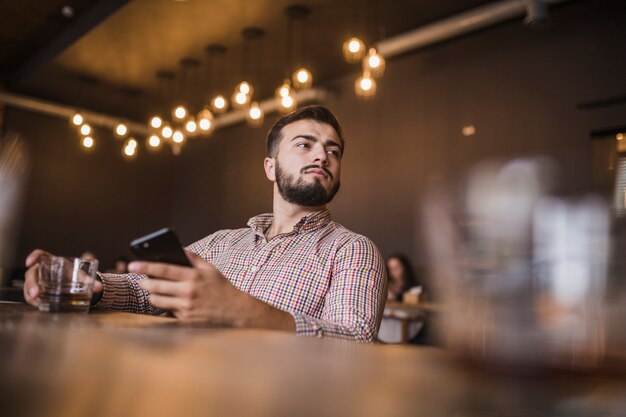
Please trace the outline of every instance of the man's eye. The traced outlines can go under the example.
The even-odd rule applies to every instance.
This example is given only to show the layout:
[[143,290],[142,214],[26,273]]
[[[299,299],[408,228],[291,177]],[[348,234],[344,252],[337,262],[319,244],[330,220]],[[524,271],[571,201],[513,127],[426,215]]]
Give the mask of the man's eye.
[[308,148],[309,146],[308,144],[304,143],[300,143],[296,145],[297,147],[304,148]]
[[339,157],[340,156],[340,152],[337,150],[328,150],[327,153],[332,155],[335,156]]

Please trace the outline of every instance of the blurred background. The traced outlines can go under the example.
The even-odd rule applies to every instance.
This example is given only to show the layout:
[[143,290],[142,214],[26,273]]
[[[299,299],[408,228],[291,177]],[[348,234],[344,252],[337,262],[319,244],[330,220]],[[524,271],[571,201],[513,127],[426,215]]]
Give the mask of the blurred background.
[[[419,208],[426,189],[438,184],[462,192],[470,169],[484,159],[542,155],[552,158],[560,168],[559,192],[568,196],[593,191],[605,196],[617,213],[624,210],[624,173],[621,188],[615,186],[624,150],[621,139],[626,131],[626,3],[622,0],[578,0],[551,2],[456,0],[437,1],[379,0],[330,1],[201,0],[55,1],[0,2],[0,122],[3,132],[20,135],[31,161],[19,208],[11,219],[13,255],[4,261],[3,283],[18,275],[26,254],[38,247],[60,254],[79,255],[88,249],[98,256],[103,269],[112,268],[116,257],[127,254],[130,240],[167,225],[175,228],[186,245],[218,229],[244,227],[248,217],[271,210],[271,185],[262,173],[266,134],[284,104],[321,103],[336,113],[347,138],[341,189],[330,207],[336,221],[374,240],[384,256],[405,252],[419,269],[425,260]],[[246,120],[249,102],[240,110],[231,108],[238,84],[245,80],[255,88],[251,99],[266,111],[263,121]],[[385,61],[384,75],[375,75],[376,68],[362,68],[362,58],[343,52],[344,43],[354,36],[363,41],[366,53],[377,54]],[[183,103],[198,124],[204,115],[212,124],[205,134],[185,133],[187,117],[176,124],[170,111]],[[302,66],[313,76],[312,88],[291,79],[287,94],[295,103],[285,103],[277,89]],[[148,123],[155,114],[185,135],[178,144]],[[210,102],[219,94],[231,103],[229,112],[221,114]],[[85,135],[70,121],[78,112],[93,129]],[[147,142],[154,133],[160,139],[154,150]],[[375,84],[375,92],[360,80],[363,75]],[[121,122],[128,132],[114,131]]]

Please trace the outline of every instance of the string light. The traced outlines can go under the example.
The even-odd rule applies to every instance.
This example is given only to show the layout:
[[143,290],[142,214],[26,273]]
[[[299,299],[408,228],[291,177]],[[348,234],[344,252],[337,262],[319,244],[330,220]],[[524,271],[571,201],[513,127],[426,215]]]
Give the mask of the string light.
[[90,150],[94,147],[95,143],[94,139],[90,136],[86,136],[82,138],[81,143],[82,147],[86,149],[86,150]]
[[123,156],[128,159],[130,159],[134,158],[137,154],[137,141],[133,138],[129,138],[126,142],[123,148]]
[[219,114],[223,113],[227,110],[228,104],[227,100],[221,95],[217,95],[212,99],[211,103],[211,107],[213,111],[217,114]]
[[126,125],[123,123],[118,123],[115,128],[114,132],[116,136],[120,137],[124,137],[128,133],[128,129]]
[[362,76],[357,79],[355,83],[355,87],[356,93],[358,97],[364,99],[368,99],[372,97],[376,94],[376,81],[372,78],[368,72],[364,72]]
[[257,102],[253,102],[248,110],[246,117],[247,124],[252,127],[258,127],[262,125],[264,121],[264,111],[262,110]]
[[77,112],[72,116],[71,121],[74,126],[79,126],[83,124],[84,120],[84,118],[80,112]]
[[214,128],[214,119],[213,115],[210,110],[205,108],[198,114],[198,126],[201,131],[205,134],[211,133]]
[[179,103],[172,111],[172,116],[175,120],[180,121],[184,120],[187,116],[188,115],[188,111],[186,107],[184,105],[180,104]]
[[240,109],[244,108],[250,103],[251,99],[250,95],[244,93],[240,91],[236,90],[233,94],[231,101],[234,109]]
[[343,47],[343,55],[345,60],[349,63],[356,63],[360,61],[365,55],[365,45],[363,41],[356,37],[352,37],[344,42]]
[[172,140],[174,143],[181,144],[184,142],[185,138],[185,136],[182,131],[177,129],[177,130],[174,131],[172,136]]
[[161,132],[161,136],[166,139],[168,139],[172,137],[173,133],[173,129],[167,124],[162,128]]
[[193,135],[197,130],[197,124],[194,118],[192,117],[191,117],[186,121],[185,126],[185,131],[191,135]]
[[385,61],[383,57],[377,52],[375,48],[370,48],[368,54],[364,59],[362,64],[364,72],[369,72],[370,76],[374,78],[380,78],[384,74],[385,68]]
[[294,72],[292,79],[293,79],[293,83],[294,87],[299,89],[312,87],[313,79],[311,72],[306,68],[302,67]]
[[80,132],[83,136],[87,136],[91,134],[92,131],[91,126],[85,123],[80,128]]
[[240,92],[246,95],[251,96],[253,95],[254,89],[251,84],[246,81],[242,81],[242,82],[238,84],[235,90],[235,91]]
[[623,140],[625,137],[624,133],[619,133],[617,134],[616,135],[616,139],[619,141]]
[[161,140],[158,135],[153,134],[153,135],[150,136],[147,141],[149,149],[158,149],[161,145]]
[[163,121],[161,117],[157,116],[153,116],[150,121],[150,126],[155,129],[158,129],[163,125]]

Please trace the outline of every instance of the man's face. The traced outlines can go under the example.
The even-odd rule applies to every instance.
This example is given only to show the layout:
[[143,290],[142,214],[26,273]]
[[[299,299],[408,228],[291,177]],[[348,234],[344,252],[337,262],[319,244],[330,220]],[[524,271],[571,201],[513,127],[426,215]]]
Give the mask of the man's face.
[[299,205],[312,207],[324,205],[331,201],[339,188],[340,182],[340,171],[342,152],[342,145],[337,133],[332,126],[311,120],[300,120],[286,126],[282,129],[281,138],[275,158],[266,158],[266,171],[270,160],[268,176],[271,180],[275,180],[280,194],[286,201]]

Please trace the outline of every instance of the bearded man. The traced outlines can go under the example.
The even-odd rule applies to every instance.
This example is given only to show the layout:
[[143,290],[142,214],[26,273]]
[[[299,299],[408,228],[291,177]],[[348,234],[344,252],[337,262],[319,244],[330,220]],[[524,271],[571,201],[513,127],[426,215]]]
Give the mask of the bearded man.
[[[273,184],[273,213],[259,215],[248,220],[248,228],[218,231],[185,248],[193,267],[138,261],[129,264],[130,273],[120,275],[101,273],[94,289],[94,308],[118,310],[158,315],[169,310],[179,320],[223,326],[267,328],[295,332],[300,335],[341,337],[367,342],[375,340],[386,295],[384,287],[386,281],[384,262],[375,245],[367,238],[351,231],[333,221],[326,206],[339,190],[341,163],[345,145],[339,123],[329,110],[320,106],[309,106],[282,117],[272,126],[267,139],[267,155],[264,161],[265,174]],[[26,260],[27,271],[24,292],[27,302],[36,306],[39,302],[39,290],[36,280],[37,260],[48,252],[35,249]]]

